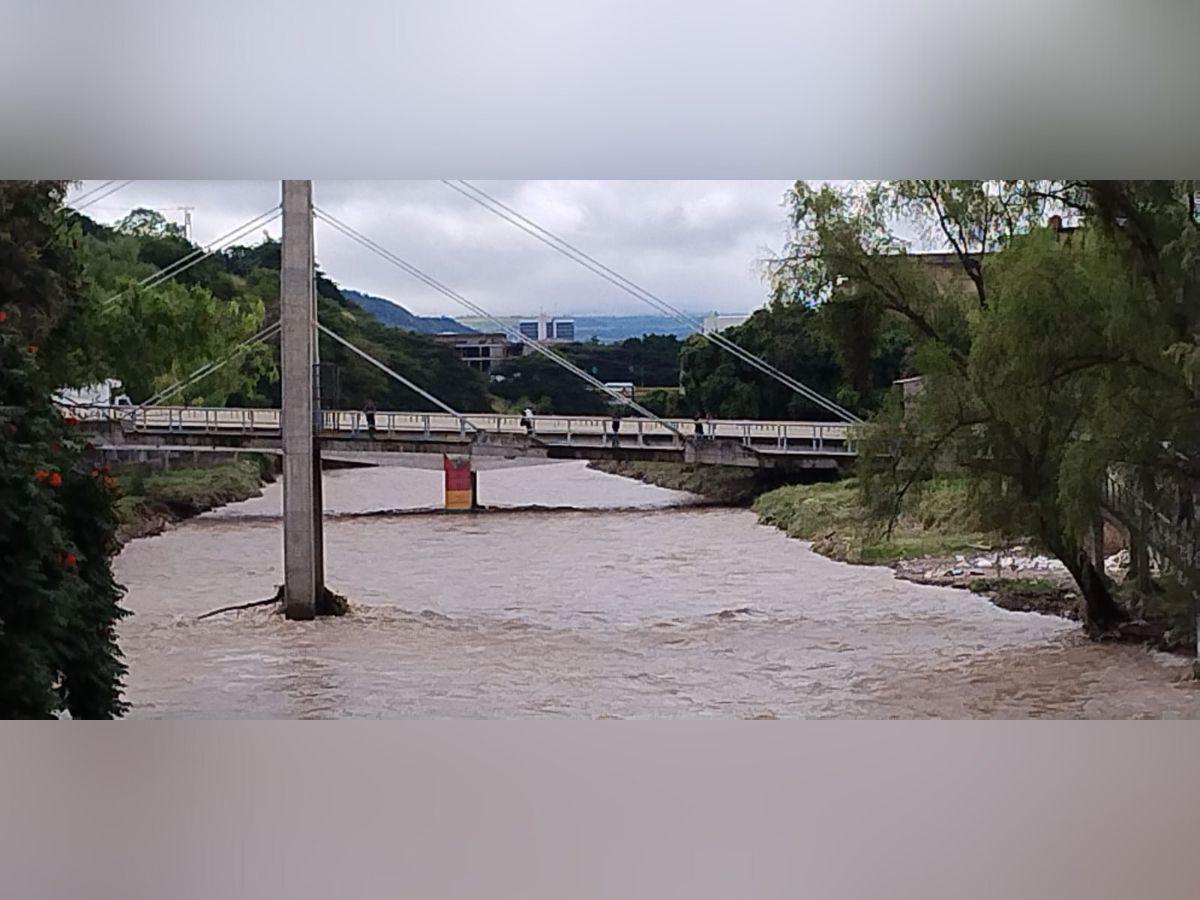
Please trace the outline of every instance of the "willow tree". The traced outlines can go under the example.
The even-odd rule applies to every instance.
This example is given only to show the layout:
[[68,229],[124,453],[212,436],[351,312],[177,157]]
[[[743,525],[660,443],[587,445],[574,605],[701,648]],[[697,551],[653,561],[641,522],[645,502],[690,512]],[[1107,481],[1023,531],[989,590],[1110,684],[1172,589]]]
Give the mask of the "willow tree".
[[[1160,454],[1162,440],[1180,429],[1179,402],[1186,397],[1181,370],[1168,351],[1176,334],[1168,317],[1150,311],[1142,281],[1111,232],[1097,227],[1067,233],[1042,225],[1048,199],[1043,183],[906,181],[845,190],[798,183],[790,194],[792,241],[771,269],[779,296],[855,307],[847,322],[887,318],[903,322],[912,334],[914,371],[922,377],[920,393],[905,403],[895,395],[863,432],[859,469],[866,504],[885,521],[892,522],[923,483],[948,472],[962,473],[987,525],[1033,538],[1062,561],[1080,587],[1084,625],[1096,635],[1128,618],[1113,598],[1102,570],[1085,551],[1087,528],[1099,518],[1102,479],[1113,463],[1148,464]],[[911,252],[912,239],[922,238],[946,252],[935,257]],[[861,331],[845,332],[844,342],[862,341]]]

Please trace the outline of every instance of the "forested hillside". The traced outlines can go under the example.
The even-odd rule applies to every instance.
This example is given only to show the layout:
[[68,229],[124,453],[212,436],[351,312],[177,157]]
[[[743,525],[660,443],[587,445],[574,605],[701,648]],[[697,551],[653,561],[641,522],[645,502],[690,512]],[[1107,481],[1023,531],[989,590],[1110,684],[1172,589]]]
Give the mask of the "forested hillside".
[[[118,377],[133,400],[138,402],[183,379],[206,363],[218,359],[278,317],[280,246],[274,241],[225,249],[157,285],[138,286],[139,282],[197,249],[174,226],[152,211],[137,210],[111,228],[79,216],[83,232],[79,247],[93,296],[76,340],[74,379],[80,383]],[[424,335],[386,325],[346,297],[334,281],[318,271],[318,312],[322,323],[412,381],[464,412],[488,410],[487,379],[461,362],[456,352]],[[356,408],[369,400],[382,407],[422,410],[435,408],[429,402],[323,335],[320,344],[326,405]],[[170,399],[176,402],[215,404],[278,405],[278,344],[260,344]]]

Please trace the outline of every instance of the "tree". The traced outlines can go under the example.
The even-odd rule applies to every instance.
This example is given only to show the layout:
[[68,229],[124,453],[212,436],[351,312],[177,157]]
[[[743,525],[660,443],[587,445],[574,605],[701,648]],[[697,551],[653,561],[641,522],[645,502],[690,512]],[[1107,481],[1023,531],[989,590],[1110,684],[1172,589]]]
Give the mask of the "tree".
[[170,222],[160,213],[151,209],[139,207],[133,210],[122,219],[116,226],[116,230],[121,233],[143,237],[182,236],[183,230],[179,225]]
[[[913,364],[922,377],[922,392],[906,405],[894,397],[863,431],[858,464],[865,500],[883,518],[894,520],[905,502],[928,479],[952,469],[968,477],[983,517],[995,527],[1032,536],[1063,562],[1080,586],[1086,628],[1096,635],[1127,617],[1113,600],[1103,572],[1084,551],[1084,531],[1099,518],[1101,479],[1113,464],[1153,466],[1162,458],[1162,442],[1183,438],[1196,413],[1181,369],[1168,352],[1177,333],[1169,309],[1150,304],[1140,278],[1111,229],[1084,230],[1068,238],[1040,224],[1053,195],[1042,183],[888,182],[859,192],[796,185],[791,195],[793,239],[772,270],[778,290],[831,304],[872,304],[910,329],[914,343]],[[954,266],[934,266],[912,254],[892,226],[902,220],[927,224],[927,234],[950,246]]]
[[[861,413],[877,407],[883,392],[898,375],[908,343],[894,326],[881,336],[878,323],[870,333],[847,320],[845,329],[832,330],[829,319],[844,308],[826,309],[799,298],[778,298],[771,305],[754,313],[748,321],[725,332],[727,338],[824,395]],[[832,414],[699,336],[688,337],[681,352],[682,381],[688,405],[724,418],[797,419],[822,421],[833,419]],[[871,337],[869,351],[856,359],[851,342]]]
[[107,473],[84,463],[85,443],[48,401],[72,355],[66,343],[88,297],[76,250],[80,234],[62,207],[66,185],[61,182],[4,182],[0,184],[0,557],[5,561],[0,570],[0,717],[51,717],[65,710],[77,718],[107,718],[122,714],[121,680],[125,670],[115,638],[115,623],[126,613],[118,606],[122,592],[111,571],[110,556],[115,546],[114,493]]
[[492,392],[515,408],[530,406],[538,413],[553,413],[561,415],[605,415],[609,410],[612,398],[563,368],[557,363],[539,354],[532,354],[504,362],[497,373],[502,379],[492,384]]

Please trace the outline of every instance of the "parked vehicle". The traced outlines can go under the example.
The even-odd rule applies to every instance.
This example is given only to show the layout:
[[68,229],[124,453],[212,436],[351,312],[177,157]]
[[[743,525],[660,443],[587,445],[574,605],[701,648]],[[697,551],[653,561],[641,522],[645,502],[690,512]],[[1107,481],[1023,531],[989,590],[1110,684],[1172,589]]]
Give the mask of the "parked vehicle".
[[128,407],[133,405],[129,397],[120,391],[122,384],[118,379],[108,379],[103,382],[78,388],[60,388],[53,397],[54,402],[62,406],[97,407]]

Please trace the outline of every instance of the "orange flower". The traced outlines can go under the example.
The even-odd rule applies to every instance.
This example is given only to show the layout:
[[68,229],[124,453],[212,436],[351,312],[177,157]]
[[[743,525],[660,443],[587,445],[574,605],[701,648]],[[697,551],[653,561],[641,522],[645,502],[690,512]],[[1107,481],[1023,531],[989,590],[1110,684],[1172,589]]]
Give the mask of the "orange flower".
[[34,473],[35,479],[41,481],[46,479],[49,475],[47,471],[43,469],[37,469]]
[[36,354],[38,351],[38,345],[32,343],[28,345],[28,349],[31,354]]
[[57,487],[61,485],[62,481],[60,474],[56,471],[49,475],[48,482],[52,487]]

